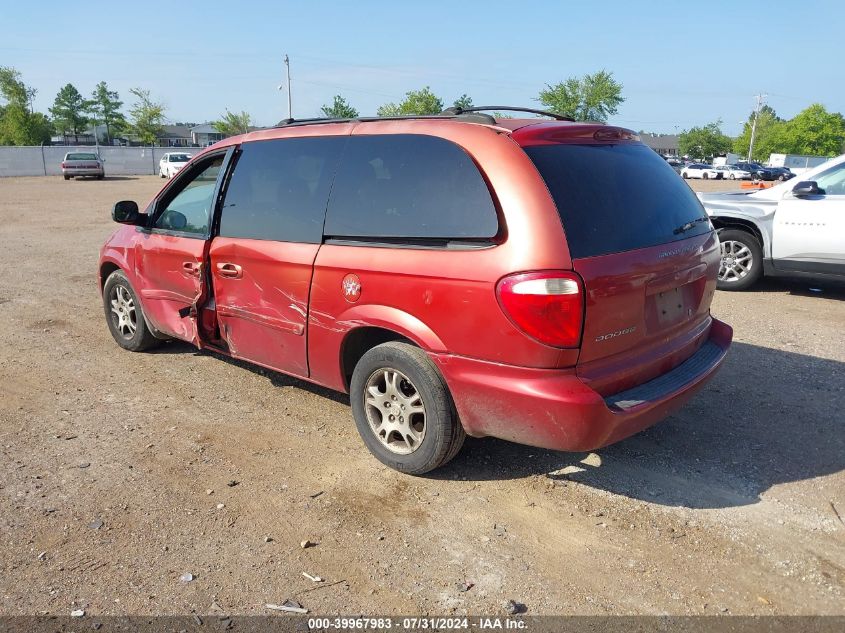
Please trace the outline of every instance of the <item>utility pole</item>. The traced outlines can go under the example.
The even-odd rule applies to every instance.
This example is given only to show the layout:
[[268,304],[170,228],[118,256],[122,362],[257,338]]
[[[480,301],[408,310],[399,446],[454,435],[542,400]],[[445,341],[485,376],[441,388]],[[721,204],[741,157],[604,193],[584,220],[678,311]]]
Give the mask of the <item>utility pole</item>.
[[756,95],[757,102],[754,114],[752,125],[748,155],[747,159],[749,162],[753,160],[752,155],[756,131],[756,127],[762,105],[764,100],[767,96],[765,93]]
[[288,108],[288,118],[292,118],[292,100],[291,91],[290,72],[289,57],[285,53],[284,62],[286,66],[287,82]]

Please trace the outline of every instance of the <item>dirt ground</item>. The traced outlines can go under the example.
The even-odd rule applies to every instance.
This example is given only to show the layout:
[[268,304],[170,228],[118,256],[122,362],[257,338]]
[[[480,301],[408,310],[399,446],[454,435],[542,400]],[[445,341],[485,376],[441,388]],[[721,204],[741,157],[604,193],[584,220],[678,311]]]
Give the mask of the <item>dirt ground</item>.
[[[530,614],[845,614],[845,523],[845,457],[845,301],[845,290],[808,283],[765,282],[753,292],[717,295],[713,312],[735,327],[735,342],[725,367],[711,385],[680,412],[649,431],[593,455],[557,453],[486,439],[470,441],[451,465],[423,479],[389,471],[367,453],[356,433],[346,397],[173,343],[145,355],[120,350],[107,332],[95,278],[98,248],[113,229],[108,209],[116,199],[149,200],[161,182],[153,177],[64,182],[61,178],[0,178],[0,462],[0,614],[65,614],[82,607],[90,614],[268,613],[263,605],[291,598],[318,614],[503,614],[503,600],[524,602]],[[726,187],[726,183],[692,183],[693,187]],[[303,571],[324,578],[319,584],[303,577]],[[302,550],[305,538],[318,544]]]

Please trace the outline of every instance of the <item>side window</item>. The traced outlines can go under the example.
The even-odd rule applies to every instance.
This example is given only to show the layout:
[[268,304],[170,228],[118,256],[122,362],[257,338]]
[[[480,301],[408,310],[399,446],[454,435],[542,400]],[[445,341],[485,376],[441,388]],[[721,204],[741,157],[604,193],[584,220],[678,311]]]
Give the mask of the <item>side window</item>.
[[826,195],[845,195],[845,162],[838,165],[817,175],[815,179],[820,190]]
[[489,190],[477,167],[465,151],[452,142],[437,137],[421,135],[378,135],[374,136],[351,136],[332,189],[326,220],[325,234],[330,237],[411,239],[418,238],[461,239],[490,239],[498,233],[498,218]]
[[183,185],[180,181],[173,190],[167,192],[166,197],[161,200],[153,228],[175,231],[203,236],[207,235],[216,182],[224,159],[222,155],[214,158],[201,169],[199,173],[194,172],[193,178],[189,174]]
[[219,236],[307,243],[320,243],[330,187],[337,163],[347,139],[343,137],[315,137],[282,139],[244,143],[226,191],[220,222]]

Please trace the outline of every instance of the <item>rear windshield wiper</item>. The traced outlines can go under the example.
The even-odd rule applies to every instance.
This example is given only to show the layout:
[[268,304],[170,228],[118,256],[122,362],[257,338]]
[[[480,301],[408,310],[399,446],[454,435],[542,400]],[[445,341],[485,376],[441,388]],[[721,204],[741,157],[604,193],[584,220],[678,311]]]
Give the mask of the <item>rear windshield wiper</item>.
[[681,234],[694,228],[697,223],[710,221],[708,217],[701,217],[694,220],[688,222],[674,229],[673,233],[677,235],[677,234]]

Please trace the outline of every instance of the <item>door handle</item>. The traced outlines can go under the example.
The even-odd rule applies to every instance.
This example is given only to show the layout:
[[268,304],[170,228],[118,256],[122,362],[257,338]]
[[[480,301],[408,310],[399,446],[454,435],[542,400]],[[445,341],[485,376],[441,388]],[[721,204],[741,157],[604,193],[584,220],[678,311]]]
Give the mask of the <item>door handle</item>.
[[191,276],[199,276],[201,268],[201,264],[197,262],[183,262],[182,266],[184,274]]
[[218,276],[237,279],[242,278],[243,274],[242,267],[236,264],[228,263],[219,263],[216,265]]

